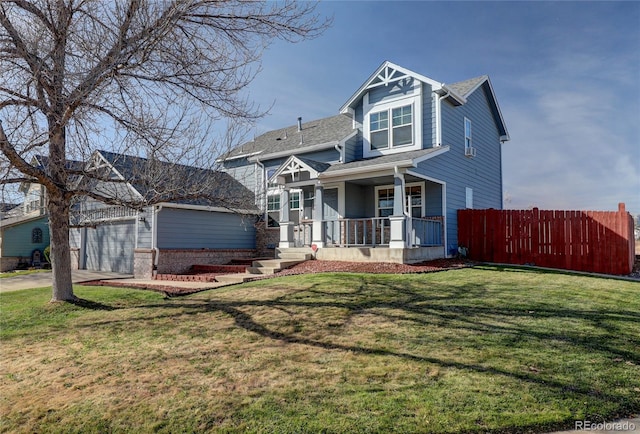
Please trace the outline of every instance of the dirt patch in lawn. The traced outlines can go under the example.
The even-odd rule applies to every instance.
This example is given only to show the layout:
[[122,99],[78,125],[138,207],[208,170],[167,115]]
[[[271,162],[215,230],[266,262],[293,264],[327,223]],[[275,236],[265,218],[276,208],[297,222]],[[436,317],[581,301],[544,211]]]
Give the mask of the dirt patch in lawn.
[[383,274],[407,274],[435,272],[472,266],[473,264],[467,260],[457,259],[437,259],[439,260],[427,261],[415,264],[406,264],[371,262],[350,262],[334,261],[314,260],[304,262],[282,271],[277,276],[329,272],[347,272],[360,273]]
[[[346,262],[315,260],[306,261],[272,275],[256,275],[255,280],[260,280],[291,275],[310,274],[329,272],[341,272],[383,274],[405,274],[428,273],[468,267],[475,265],[468,260],[458,259],[439,259],[415,264],[381,263],[375,262]],[[115,280],[83,282],[82,285],[101,286],[109,286],[145,289],[163,293],[168,296],[179,296],[191,294],[207,290],[212,288],[190,288],[170,285],[168,281],[157,281],[159,284],[148,282],[143,283],[119,282]]]

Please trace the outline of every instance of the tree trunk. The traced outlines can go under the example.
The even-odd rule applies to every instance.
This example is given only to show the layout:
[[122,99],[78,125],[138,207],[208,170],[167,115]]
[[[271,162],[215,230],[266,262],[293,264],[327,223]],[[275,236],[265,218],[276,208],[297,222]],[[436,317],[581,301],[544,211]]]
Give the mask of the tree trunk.
[[69,237],[69,214],[70,208],[69,201],[65,200],[63,196],[55,195],[49,195],[48,209],[50,230],[51,260],[53,276],[52,297],[51,302],[66,301],[73,301],[77,299],[73,292],[71,273],[71,259]]

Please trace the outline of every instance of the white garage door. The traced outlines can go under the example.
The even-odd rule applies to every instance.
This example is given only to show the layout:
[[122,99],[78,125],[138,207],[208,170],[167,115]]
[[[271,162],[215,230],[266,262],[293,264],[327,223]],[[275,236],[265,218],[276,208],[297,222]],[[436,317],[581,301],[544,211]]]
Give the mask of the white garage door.
[[128,221],[111,224],[97,226],[96,228],[87,228],[86,249],[86,268],[89,270],[108,271],[133,274],[133,262],[135,242],[135,221]]

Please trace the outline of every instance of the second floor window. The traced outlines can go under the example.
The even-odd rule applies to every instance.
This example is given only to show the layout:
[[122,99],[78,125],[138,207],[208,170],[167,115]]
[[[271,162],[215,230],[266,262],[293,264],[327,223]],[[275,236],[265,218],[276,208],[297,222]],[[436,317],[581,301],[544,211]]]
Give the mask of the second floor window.
[[[369,117],[370,135],[370,139],[371,149],[378,150],[413,144],[413,109],[412,105],[401,106],[382,111],[371,113]],[[391,118],[391,124],[388,122]]]
[[467,149],[471,148],[473,144],[472,141],[472,129],[471,120],[467,118],[464,118],[464,122],[465,142],[465,149]]

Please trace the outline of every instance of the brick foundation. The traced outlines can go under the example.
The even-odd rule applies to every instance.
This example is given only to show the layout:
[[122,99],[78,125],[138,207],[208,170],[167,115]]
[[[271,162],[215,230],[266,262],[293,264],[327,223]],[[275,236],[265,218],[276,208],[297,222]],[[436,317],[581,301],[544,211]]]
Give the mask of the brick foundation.
[[0,272],[12,271],[16,269],[22,258],[18,257],[1,257],[0,260]]
[[137,279],[151,279],[153,276],[154,259],[155,251],[152,249],[134,249],[134,277]]
[[259,257],[275,257],[275,249],[278,245],[280,240],[280,227],[271,228],[267,228],[264,222],[259,222],[255,224],[256,232],[256,252]]
[[226,264],[234,259],[253,257],[257,254],[255,249],[160,249],[156,273],[161,274],[180,274],[188,272],[193,265],[198,264],[208,264],[219,265]]
[[70,249],[71,263],[71,269],[74,270],[78,270],[79,268],[80,254],[80,249],[78,248],[72,248]]

